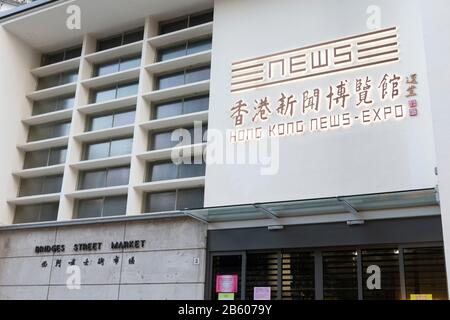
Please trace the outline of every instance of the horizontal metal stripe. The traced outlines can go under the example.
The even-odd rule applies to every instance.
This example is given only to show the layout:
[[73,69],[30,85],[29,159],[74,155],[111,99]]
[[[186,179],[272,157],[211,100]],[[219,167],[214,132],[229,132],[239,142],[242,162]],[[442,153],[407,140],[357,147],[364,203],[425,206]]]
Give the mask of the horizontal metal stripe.
[[390,47],[399,45],[398,44],[398,42],[394,42],[392,43],[386,44],[373,47],[366,48],[362,49],[358,49],[358,53],[360,53],[375,50]]
[[232,87],[233,86],[239,85],[247,83],[260,81],[264,79],[263,77],[257,77],[259,78],[254,78],[246,80],[235,82],[231,83]]
[[261,67],[265,64],[261,63],[259,63],[259,64],[248,66],[243,67],[235,69],[232,69],[233,74],[235,72],[236,72],[240,71],[254,68]]
[[395,35],[388,36],[379,38],[377,38],[365,41],[359,42],[358,41],[357,45],[364,45],[370,43],[377,42],[390,39],[397,38],[397,37],[396,33]]
[[310,78],[328,74],[331,74],[351,70],[359,69],[365,67],[392,62],[399,61],[398,57],[394,58],[381,61],[373,62],[345,68],[335,69],[327,71],[315,73],[303,76],[280,80],[268,83],[240,88],[232,89],[231,92],[237,92],[252,89],[260,88],[273,85],[289,82]]
[[344,41],[356,39],[361,38],[372,35],[384,33],[395,30],[398,28],[396,27],[393,27],[385,29],[371,32],[359,35],[347,37],[335,40],[333,40],[321,43],[300,48],[285,51],[273,54],[266,55],[251,59],[248,59],[236,62],[232,64],[233,66],[250,62],[277,56],[287,54],[298,51],[310,49],[327,45]]
[[246,73],[236,75],[232,75],[232,79],[240,78],[252,75],[259,74],[264,72],[264,70],[256,70],[258,71],[254,71]]

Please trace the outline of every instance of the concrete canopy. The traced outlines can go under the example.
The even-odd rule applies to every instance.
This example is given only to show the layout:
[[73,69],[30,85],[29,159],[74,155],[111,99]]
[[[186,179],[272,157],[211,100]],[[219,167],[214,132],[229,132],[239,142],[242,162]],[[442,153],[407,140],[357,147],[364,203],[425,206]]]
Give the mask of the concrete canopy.
[[[106,36],[120,31],[124,28],[137,27],[143,25],[145,18],[149,16],[160,19],[173,18],[173,11],[181,15],[213,7],[213,0],[186,0],[182,1],[150,0],[129,0],[125,2],[121,1],[99,0],[94,1],[88,0],[60,0],[12,17],[2,24],[6,29],[21,39],[30,46],[40,51],[49,51],[58,49],[62,46],[80,43],[84,34],[91,34],[96,37]],[[69,30],[65,24],[71,13],[67,13],[68,6],[77,5],[81,11],[81,30]]]

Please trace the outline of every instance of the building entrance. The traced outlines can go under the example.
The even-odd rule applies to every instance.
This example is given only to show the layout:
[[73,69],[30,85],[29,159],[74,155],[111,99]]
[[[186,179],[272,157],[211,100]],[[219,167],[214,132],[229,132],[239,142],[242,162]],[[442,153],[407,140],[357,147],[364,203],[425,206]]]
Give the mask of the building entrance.
[[[225,297],[238,300],[255,300],[260,299],[285,300],[444,300],[448,298],[443,245],[419,245],[395,246],[330,248],[315,250],[293,250],[251,251],[220,253],[211,253],[210,258],[210,298],[215,300]],[[220,282],[231,277],[237,279],[237,287],[229,286],[222,289]],[[234,291],[226,293],[217,290]]]

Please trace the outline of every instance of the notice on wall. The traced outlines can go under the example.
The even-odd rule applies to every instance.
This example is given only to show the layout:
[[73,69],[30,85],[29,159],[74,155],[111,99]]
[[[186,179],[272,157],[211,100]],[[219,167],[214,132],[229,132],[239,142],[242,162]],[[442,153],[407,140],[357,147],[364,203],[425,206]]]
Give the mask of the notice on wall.
[[411,294],[410,296],[410,300],[433,300],[433,295],[431,294]]
[[238,291],[238,275],[218,275],[216,279],[216,293],[237,293]]
[[235,299],[235,294],[233,293],[219,293],[218,296],[218,300],[221,301],[234,301]]
[[255,287],[254,290],[254,300],[259,301],[270,301],[271,299],[271,287]]

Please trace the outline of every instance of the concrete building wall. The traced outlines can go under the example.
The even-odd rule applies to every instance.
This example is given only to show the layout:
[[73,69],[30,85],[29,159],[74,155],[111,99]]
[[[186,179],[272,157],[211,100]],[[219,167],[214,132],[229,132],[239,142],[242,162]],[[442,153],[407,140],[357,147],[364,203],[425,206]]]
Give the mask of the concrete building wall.
[[450,147],[450,132],[449,128],[450,118],[450,108],[447,95],[450,81],[450,62],[448,58],[450,55],[450,43],[448,40],[450,36],[450,22],[448,18],[450,15],[450,6],[447,0],[434,0],[431,7],[428,2],[422,2],[424,38],[427,58],[428,74],[433,118],[433,122],[438,168],[438,180],[440,199],[440,206],[442,219],[446,258],[447,260],[447,274],[450,274]]
[[0,128],[2,128],[2,136],[0,140],[0,149],[4,152],[0,158],[0,225],[6,225],[11,224],[13,220],[14,208],[7,203],[7,199],[16,197],[19,181],[13,177],[11,173],[22,168],[23,164],[23,153],[17,150],[16,145],[26,140],[28,129],[21,121],[23,119],[31,115],[31,107],[25,93],[34,91],[36,87],[36,80],[29,71],[39,64],[40,54],[36,51],[8,32],[0,25],[0,95],[1,99],[0,106]]
[[[0,236],[0,300],[17,299],[55,299],[59,300],[74,299],[105,299],[109,300],[146,299],[203,299],[204,295],[206,248],[206,225],[187,218],[140,221],[105,224],[72,226],[40,229],[12,231],[1,231]],[[130,241],[145,240],[145,248],[116,250],[111,248],[111,242]],[[72,290],[67,287],[67,281],[71,285],[74,274],[68,267],[74,258],[75,265],[80,267],[81,288]],[[52,254],[35,254],[35,246],[65,245],[65,252]],[[72,249],[75,244],[98,243],[102,244],[101,250],[86,252],[76,252]],[[60,259],[61,267],[56,266]]]
[[[215,1],[214,37],[209,127],[227,135],[224,149],[228,158],[235,149],[239,157],[252,159],[244,163],[238,161],[210,162],[217,152],[214,147],[208,149],[208,164],[206,173],[205,206],[214,206],[310,199],[432,188],[436,186],[433,134],[421,27],[419,1],[354,0],[336,1],[319,0],[314,2],[293,0],[267,1],[248,0],[244,1]],[[393,63],[377,64],[376,57],[382,53],[355,43],[347,45],[354,50],[344,72],[324,68],[321,76],[315,76],[314,58],[321,49],[326,57],[333,50],[323,45],[330,41],[366,34],[365,41],[375,41],[373,33],[396,27],[399,56],[386,55]],[[375,122],[361,121],[368,112],[394,105],[404,105],[406,114],[411,98],[408,94],[407,79],[415,73],[419,80],[415,98],[421,110],[415,115]],[[383,77],[393,75],[400,77],[399,96],[392,99],[381,98],[379,90]],[[353,119],[348,127],[339,129],[323,126],[317,130],[317,117],[326,122],[327,116],[338,117],[339,112],[348,112]],[[368,111],[364,111],[364,104],[358,102],[358,93],[354,91],[356,79],[371,79],[370,95],[372,103],[367,104]],[[337,110],[328,99],[339,83],[347,83],[348,102]],[[292,114],[280,114],[280,102],[290,96],[295,101]],[[306,106],[304,97],[312,94],[312,90],[317,90],[317,105],[311,113]],[[255,111],[262,99],[267,100],[269,112],[262,120]],[[240,103],[245,104],[241,124],[236,123],[233,108]],[[361,62],[372,56],[369,66],[355,62],[360,53],[370,49],[377,54],[361,57]],[[370,23],[374,4],[380,13],[379,25],[374,28]],[[289,77],[289,62],[303,56],[299,71],[292,70]],[[390,45],[377,39],[377,45]],[[298,123],[294,134],[293,123]]]

